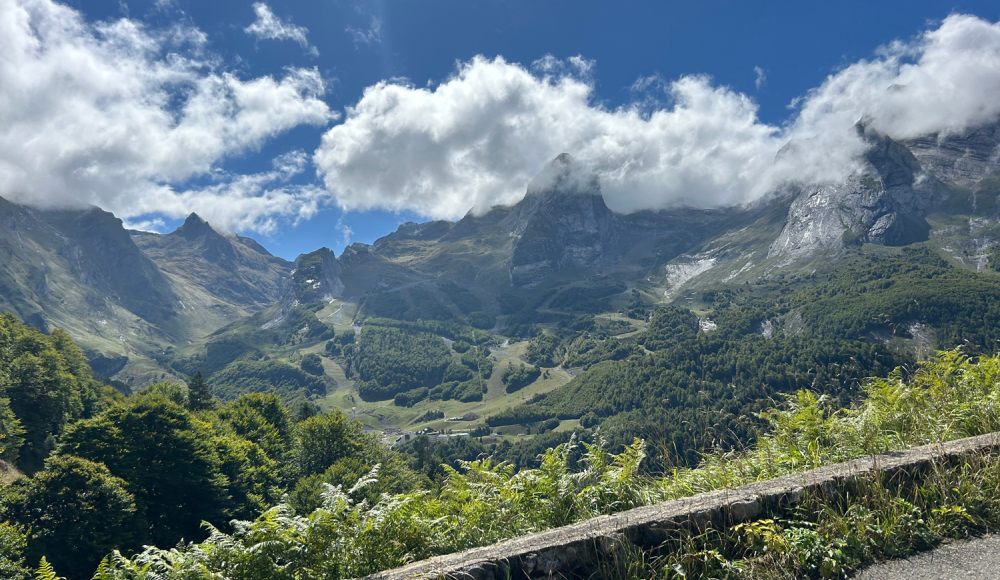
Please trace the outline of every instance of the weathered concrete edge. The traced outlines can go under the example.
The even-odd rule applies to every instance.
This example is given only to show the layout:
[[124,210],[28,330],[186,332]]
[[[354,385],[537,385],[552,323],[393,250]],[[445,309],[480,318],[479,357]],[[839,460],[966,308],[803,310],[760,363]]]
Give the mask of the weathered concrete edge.
[[657,546],[674,530],[685,525],[702,528],[710,522],[733,524],[754,519],[765,509],[794,505],[805,492],[823,492],[835,494],[845,481],[875,471],[890,473],[927,466],[932,463],[954,459],[976,452],[1000,448],[1000,432],[985,435],[910,449],[823,467],[731,489],[715,491],[630,510],[609,516],[602,516],[567,526],[518,537],[496,544],[436,557],[367,576],[364,580],[398,580],[420,578],[439,578],[481,580],[492,578],[547,576],[588,564],[610,539],[626,537],[638,545]]

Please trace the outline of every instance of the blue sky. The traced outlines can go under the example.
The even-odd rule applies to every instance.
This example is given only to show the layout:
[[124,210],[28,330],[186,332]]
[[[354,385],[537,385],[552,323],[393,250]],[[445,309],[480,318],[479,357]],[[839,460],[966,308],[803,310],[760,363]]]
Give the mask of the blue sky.
[[[143,177],[146,189],[203,190],[235,176],[260,174],[275,166],[273,160],[291,151],[302,151],[301,168],[275,180],[309,198],[315,207],[295,214],[281,209],[267,227],[267,209],[250,221],[234,221],[229,227],[261,240],[273,253],[289,259],[325,245],[340,253],[345,241],[371,242],[405,221],[459,216],[470,208],[514,200],[528,175],[549,159],[531,160],[530,151],[548,156],[563,143],[591,143],[602,130],[526,148],[516,168],[475,165],[456,171],[432,156],[465,159],[462,138],[431,152],[420,151],[427,133],[437,133],[418,119],[396,119],[397,130],[359,146],[345,128],[331,139],[333,151],[318,174],[313,155],[322,145],[323,134],[348,120],[346,108],[359,105],[367,89],[384,80],[411,88],[384,98],[431,99],[419,89],[433,92],[479,55],[486,59],[462,78],[486,78],[476,87],[491,86],[488,74],[509,73],[508,65],[518,65],[538,80],[550,74],[549,90],[528,87],[544,98],[562,78],[590,88],[585,100],[590,109],[611,112],[632,108],[642,120],[708,92],[739,110],[731,114],[738,119],[754,107],[756,133],[745,138],[766,150],[789,136],[803,109],[788,106],[823,84],[827,78],[861,61],[886,58],[875,50],[896,40],[910,43],[954,13],[976,15],[990,25],[1000,17],[996,2],[742,2],[432,1],[348,1],[338,0],[269,2],[266,7],[287,33],[285,40],[247,31],[258,17],[252,1],[73,1],[66,3],[91,25],[128,19],[148,35],[178,27],[204,35],[197,54],[218,75],[231,74],[246,82],[263,77],[286,78],[291,67],[318,73],[324,88],[312,97],[328,106],[325,120],[303,113],[278,128],[269,127],[249,144],[221,148],[201,161],[211,170],[152,170]],[[712,177],[681,176],[675,193],[662,193],[657,184],[686,170],[677,166],[674,173],[644,175],[610,190],[648,192],[633,198],[622,192],[618,210],[692,201],[706,196],[682,193],[703,187],[724,190],[710,203],[723,204],[751,198],[754,184],[733,186]],[[163,232],[180,224],[183,210],[220,206],[202,205],[193,193],[165,203],[128,206],[129,223],[151,222]],[[495,138],[505,143],[487,145],[504,155],[530,132],[501,133],[493,126],[477,143]],[[368,135],[380,121],[378,112],[358,119],[356,129]],[[410,115],[440,115],[454,106],[430,103]],[[397,168],[402,172],[427,171],[422,186],[403,176],[385,177]],[[614,120],[566,117],[562,122],[605,126]],[[758,161],[741,161],[731,181],[740,181]],[[899,50],[893,58],[903,63],[920,58],[920,50]],[[468,176],[481,169],[493,180],[481,186]],[[689,92],[670,84],[684,78],[697,78]],[[166,61],[170,47],[142,62]],[[187,98],[158,82],[171,100]],[[402,197],[384,190],[396,187],[412,192]],[[901,135],[918,129],[896,126]],[[524,86],[523,78],[503,87]],[[468,125],[485,123],[477,116]]]

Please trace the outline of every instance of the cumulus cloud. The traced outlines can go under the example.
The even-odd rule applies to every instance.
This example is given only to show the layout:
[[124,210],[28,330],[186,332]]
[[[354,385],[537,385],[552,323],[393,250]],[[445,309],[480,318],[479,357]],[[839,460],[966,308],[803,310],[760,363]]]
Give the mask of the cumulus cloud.
[[600,175],[609,201],[622,211],[661,204],[669,198],[694,203],[707,199],[713,203],[736,203],[778,151],[775,128],[758,123],[755,104],[748,98],[723,87],[713,87],[707,77],[685,77],[669,85],[674,108],[658,110],[647,116],[634,109],[608,110],[592,102],[593,84],[570,73],[536,75],[520,65],[478,57],[460,66],[455,76],[433,90],[385,81],[368,88],[357,105],[348,109],[346,121],[328,131],[313,159],[340,204],[347,209],[407,209],[437,217],[459,217],[471,208],[482,211],[492,204],[517,202],[540,167],[564,150],[594,167]]
[[809,92],[803,100],[797,123],[817,132],[865,116],[870,116],[874,127],[896,138],[904,139],[932,133],[960,133],[967,129],[995,121],[1000,114],[1000,24],[992,23],[969,15],[951,15],[938,28],[927,31],[912,42],[896,42],[880,49],[877,58],[858,62],[827,78],[821,86]]
[[[533,176],[558,153],[568,152],[592,167],[599,175],[608,205],[621,212],[678,205],[719,206],[754,200],[788,181],[813,182],[841,179],[854,169],[865,146],[851,127],[864,116],[877,128],[895,138],[959,131],[996,120],[1000,113],[1000,26],[971,16],[953,15],[913,40],[882,47],[875,56],[838,71],[796,102],[794,117],[780,128],[759,121],[756,103],[746,95],[713,83],[708,76],[687,76],[668,82],[656,77],[641,80],[632,88],[645,94],[632,105],[610,110],[594,98],[593,62],[542,58],[529,68],[497,58],[478,57],[459,65],[453,76],[432,89],[389,80],[368,87],[342,123],[328,130],[313,158],[328,188],[345,210],[410,210],[429,217],[450,218],[519,200]],[[789,142],[794,142],[776,162],[776,153]]]
[[[206,36],[197,29],[181,26],[154,31],[129,18],[90,24],[74,9],[48,0],[0,0],[0,141],[0,197],[47,207],[95,204],[125,218],[162,214],[178,218],[190,211],[203,211],[221,226],[267,229],[269,215],[306,216],[313,213],[319,192],[268,185],[290,173],[286,168],[255,176],[230,176],[219,170],[221,160],[258,149],[270,138],[301,124],[323,126],[336,117],[322,99],[326,84],[316,69],[288,68],[282,78],[262,77],[245,80],[226,70],[205,50]],[[199,189],[184,185],[193,179],[209,177],[214,185]],[[307,157],[299,153],[299,170]]]
[[313,55],[318,55],[319,53],[315,46],[310,46],[307,37],[308,31],[306,27],[294,25],[290,20],[283,20],[276,16],[268,5],[259,1],[252,6],[256,15],[256,20],[243,30],[248,34],[258,39],[281,40],[293,40]]

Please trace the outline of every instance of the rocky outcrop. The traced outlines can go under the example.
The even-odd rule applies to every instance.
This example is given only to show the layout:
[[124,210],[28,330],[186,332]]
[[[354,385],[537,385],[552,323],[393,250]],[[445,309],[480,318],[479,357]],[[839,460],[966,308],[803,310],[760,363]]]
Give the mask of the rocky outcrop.
[[939,205],[948,197],[950,190],[920,163],[906,147],[859,123],[856,129],[869,146],[858,170],[841,183],[830,183],[799,187],[800,193],[790,207],[785,227],[769,248],[768,257],[785,256],[796,258],[807,258],[821,248],[838,250],[846,244],[867,242],[882,245],[901,245],[925,239],[929,230],[924,217],[928,211]]
[[292,276],[292,285],[290,289],[294,295],[295,299],[302,303],[308,303],[320,301],[330,301],[343,295],[345,287],[341,277],[341,266],[331,250],[324,247],[311,253],[302,255],[296,259],[294,272]]
[[142,319],[155,324],[162,324],[177,315],[178,301],[163,274],[134,242],[120,220],[110,213],[94,207],[84,210],[54,210],[39,212],[35,214],[50,226],[61,242],[58,251],[79,281],[113,304],[121,306]]
[[534,286],[550,274],[569,265],[592,266],[599,262],[616,239],[615,216],[605,204],[596,176],[566,153],[558,156],[529,184],[526,195],[500,223],[514,239],[510,270],[510,282],[516,286]]
[[922,165],[942,181],[948,184],[966,188],[970,188],[981,179],[1000,170],[1000,122],[972,129],[961,134],[943,135],[935,134],[902,142]]
[[279,327],[285,323],[289,315],[298,305],[324,301],[331,301],[344,295],[344,286],[341,276],[342,272],[341,265],[331,250],[325,247],[308,254],[303,254],[296,258],[290,281],[278,302],[275,314],[260,328],[264,330]]

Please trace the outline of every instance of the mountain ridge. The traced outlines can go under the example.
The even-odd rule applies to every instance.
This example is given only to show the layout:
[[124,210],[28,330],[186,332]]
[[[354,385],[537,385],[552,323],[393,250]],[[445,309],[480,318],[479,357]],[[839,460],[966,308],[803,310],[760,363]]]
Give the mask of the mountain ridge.
[[[956,229],[952,206],[986,207],[991,197],[976,193],[999,166],[997,124],[963,134],[896,142],[860,122],[855,128],[869,146],[858,170],[841,183],[791,186],[744,206],[709,209],[675,208],[618,214],[607,208],[596,175],[569,154],[558,155],[530,183],[522,200],[513,206],[495,206],[482,215],[469,214],[456,222],[407,223],[371,244],[353,243],[337,255],[325,248],[299,256],[294,264],[274,256],[253,239],[219,231],[193,213],[172,233],[127,232],[119,219],[101,210],[40,210],[0,201],[0,220],[7,226],[0,239],[12,257],[1,276],[3,307],[42,327],[66,326],[104,370],[118,369],[124,356],[145,363],[127,366],[122,374],[143,381],[172,372],[150,358],[175,346],[196,341],[256,313],[266,313],[261,327],[277,327],[301,304],[354,301],[352,320],[373,317],[462,321],[475,312],[498,319],[499,330],[510,315],[507,294],[543,312],[553,300],[564,306],[581,296],[606,294],[610,279],[654,302],[668,302],[698,288],[728,286],[808,271],[817,260],[839,259],[864,246],[886,247],[931,241],[955,261],[981,268],[987,252],[1000,238],[999,215],[984,215]],[[573,308],[603,308],[609,298],[588,298]]]

